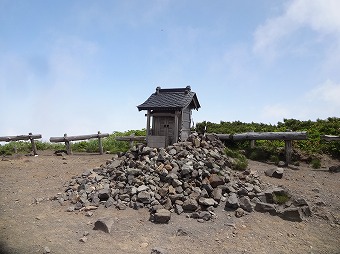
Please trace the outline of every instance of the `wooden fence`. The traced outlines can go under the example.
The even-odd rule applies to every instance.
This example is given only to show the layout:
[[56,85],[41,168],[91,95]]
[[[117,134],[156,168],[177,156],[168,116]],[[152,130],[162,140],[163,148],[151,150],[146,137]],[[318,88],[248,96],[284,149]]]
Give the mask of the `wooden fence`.
[[66,150],[68,155],[71,155],[72,153],[70,142],[71,141],[87,140],[89,139],[98,138],[99,148],[99,153],[102,154],[103,154],[103,150],[102,139],[104,137],[108,137],[109,135],[110,134],[106,133],[101,134],[99,130],[98,133],[99,134],[82,135],[78,136],[68,136],[65,133],[63,137],[52,137],[50,138],[50,142],[65,142]]
[[306,132],[247,132],[249,133],[231,134],[215,134],[219,139],[224,140],[232,140],[236,141],[247,140],[253,141],[258,140],[284,140],[285,142],[285,150],[286,162],[287,166],[291,161],[292,149],[292,141],[295,140],[305,140],[308,138]]
[[130,143],[130,147],[132,147],[134,143],[134,141],[145,142],[146,142],[146,136],[136,136],[133,134],[129,135],[131,136],[118,136],[114,138],[118,141],[129,141]]
[[32,150],[34,155],[37,155],[37,150],[35,142],[35,139],[41,139],[42,137],[42,135],[41,134],[37,134],[33,135],[34,134],[30,133],[27,135],[9,136],[0,137],[0,142],[4,142],[19,141],[23,140],[24,141],[30,140],[32,146]]
[[322,139],[326,141],[340,141],[340,136],[328,135],[325,135],[321,136],[321,140]]

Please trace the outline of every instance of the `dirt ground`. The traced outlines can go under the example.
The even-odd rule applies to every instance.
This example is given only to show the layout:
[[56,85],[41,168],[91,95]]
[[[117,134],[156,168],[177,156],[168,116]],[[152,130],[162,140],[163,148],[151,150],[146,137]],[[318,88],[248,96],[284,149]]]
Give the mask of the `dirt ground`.
[[[154,224],[149,221],[149,211],[142,209],[137,211],[129,208],[122,211],[111,208],[100,207],[94,211],[92,217],[87,217],[84,212],[67,212],[68,205],[62,205],[50,199],[58,193],[64,191],[64,185],[74,176],[81,174],[84,170],[98,167],[112,157],[111,155],[74,154],[65,158],[53,155],[52,151],[39,152],[39,156],[17,156],[0,159],[0,253],[43,253],[48,249],[53,253],[151,253],[151,249],[158,249],[165,253],[309,253],[340,253],[340,173],[329,173],[326,167],[340,162],[324,158],[321,170],[314,170],[304,163],[296,168],[286,168],[283,179],[269,178],[262,172],[274,165],[251,161],[248,166],[253,170],[257,170],[264,182],[286,186],[293,192],[305,198],[310,204],[314,215],[303,222],[294,222],[286,221],[276,216],[254,212],[238,219],[233,213],[224,211],[222,205],[216,211],[217,219],[202,223],[182,215],[172,214],[169,224]],[[94,222],[100,217],[112,217],[115,221],[111,234],[93,230]],[[79,241],[85,234],[87,241]]]

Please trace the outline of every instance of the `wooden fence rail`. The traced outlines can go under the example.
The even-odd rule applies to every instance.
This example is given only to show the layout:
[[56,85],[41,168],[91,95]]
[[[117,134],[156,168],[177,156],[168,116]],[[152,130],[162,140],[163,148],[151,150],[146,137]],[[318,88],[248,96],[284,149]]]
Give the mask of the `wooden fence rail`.
[[340,141],[340,136],[328,135],[325,135],[321,136],[321,140],[322,139],[326,141]]
[[25,140],[23,141],[29,140],[31,141],[32,149],[34,155],[37,155],[37,150],[35,142],[35,139],[41,139],[42,137],[42,135],[41,134],[37,134],[33,135],[34,134],[30,133],[27,135],[9,136],[0,137],[0,142],[7,142],[16,141]]
[[108,137],[110,135],[107,133],[103,133],[103,134],[98,131],[98,134],[81,135],[77,136],[68,136],[65,133],[63,137],[52,137],[50,138],[50,142],[65,142],[65,143],[67,154],[72,154],[71,145],[70,146],[70,141],[74,141],[85,140],[89,139],[98,138],[99,148],[99,153],[102,154],[103,154],[102,138],[104,137]]
[[135,141],[146,142],[146,136],[136,136],[133,134],[129,135],[131,136],[118,136],[114,138],[118,141],[129,141],[130,143],[130,147],[134,146],[133,145],[134,140]]
[[306,132],[247,132],[249,133],[231,134],[215,134],[219,139],[224,140],[235,140],[233,141],[249,140],[253,141],[254,140],[284,140],[285,142],[285,150],[286,162],[287,166],[290,162],[291,164],[292,146],[292,141],[295,140],[305,140],[308,138]]

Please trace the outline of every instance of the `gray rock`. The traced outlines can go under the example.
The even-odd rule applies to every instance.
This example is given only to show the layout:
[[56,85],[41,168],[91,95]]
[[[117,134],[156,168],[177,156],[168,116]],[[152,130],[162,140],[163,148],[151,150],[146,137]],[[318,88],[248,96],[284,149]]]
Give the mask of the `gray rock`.
[[46,254],[47,254],[51,253],[50,248],[46,246],[45,245],[43,253]]
[[94,230],[100,230],[106,233],[111,233],[112,227],[114,223],[114,220],[111,218],[104,217],[106,218],[101,218],[96,221],[94,225]]
[[200,198],[199,198],[198,202],[200,205],[207,206],[216,206],[218,203],[212,198],[206,198],[202,197]]
[[206,221],[210,220],[212,218],[212,214],[208,211],[203,211],[198,214],[199,219],[202,219]]
[[281,214],[280,212],[280,217],[281,217],[286,220],[300,222],[303,220],[303,214],[301,210],[297,207],[288,207],[283,210]]
[[245,211],[240,207],[236,209],[235,211],[235,215],[238,219],[239,218],[245,215]]
[[109,197],[107,201],[105,203],[105,207],[107,208],[111,206],[115,203],[115,200],[111,197]]
[[165,249],[158,247],[154,247],[156,248],[152,248],[150,254],[167,254],[168,253]]
[[259,202],[255,204],[255,211],[261,212],[266,213],[264,212],[269,212],[270,214],[275,215],[277,214],[276,207],[274,204],[272,204],[261,202]]
[[67,212],[71,212],[75,211],[75,207],[73,206],[71,206],[67,208]]
[[86,243],[88,239],[86,238],[88,237],[84,236],[78,240],[81,242]]
[[254,204],[252,203],[251,202],[249,197],[245,196],[240,198],[239,197],[239,202],[240,208],[241,208],[248,212],[252,212],[254,209]]
[[182,207],[184,211],[196,211],[198,208],[198,204],[196,200],[194,199],[190,199],[190,198],[186,200],[183,203]]
[[283,170],[284,172],[283,168],[272,168],[267,170],[266,169],[265,174],[268,176],[281,179],[283,176]]
[[189,233],[185,230],[181,228],[179,228],[176,233],[176,236],[187,236]]
[[156,223],[168,223],[171,218],[171,212],[169,210],[163,209],[159,209],[154,213],[153,217],[153,221]]
[[236,193],[230,193],[230,194],[226,202],[226,208],[237,209],[239,206],[239,201],[237,196]]
[[222,197],[222,189],[220,188],[215,188],[212,193],[212,196],[214,199],[215,200],[218,202],[220,202],[220,201]]
[[278,163],[278,167],[284,167],[288,164],[287,163],[283,161],[279,161]]
[[178,204],[175,204],[175,211],[178,215],[179,214],[183,213],[184,210],[182,206]]
[[189,164],[184,164],[182,167],[181,171],[181,175],[184,176],[190,174],[193,170],[193,166]]
[[145,185],[142,185],[137,188],[137,192],[147,191],[151,188]]
[[142,175],[142,170],[137,168],[128,168],[126,171],[127,174],[130,175],[136,176],[141,175]]
[[139,192],[137,196],[137,199],[138,201],[144,203],[142,204],[147,204],[151,203],[151,196],[149,192],[143,191],[141,192]]
[[329,167],[329,171],[333,173],[339,173],[340,171],[340,165],[336,165],[338,166],[333,166]]
[[102,189],[98,191],[98,197],[101,201],[105,201],[109,199],[110,195],[110,189]]
[[211,174],[213,175],[210,175],[209,179],[210,185],[214,188],[215,188],[220,185],[223,185],[224,183],[224,179],[223,177],[216,174]]

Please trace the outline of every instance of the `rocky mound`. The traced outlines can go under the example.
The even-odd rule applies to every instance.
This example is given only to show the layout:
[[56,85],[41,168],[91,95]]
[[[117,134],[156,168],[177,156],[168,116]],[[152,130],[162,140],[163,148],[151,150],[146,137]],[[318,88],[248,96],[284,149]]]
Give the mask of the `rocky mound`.
[[239,217],[248,212],[259,211],[281,216],[283,218],[300,222],[304,216],[310,216],[310,208],[304,199],[292,197],[284,188],[271,186],[261,183],[257,173],[250,170],[240,171],[233,170],[235,163],[233,159],[225,155],[223,143],[213,135],[203,135],[192,134],[186,142],[180,142],[166,148],[149,148],[142,144],[137,145],[126,153],[117,155],[101,167],[87,170],[80,176],[71,179],[64,193],[55,198],[62,202],[69,200],[72,204],[68,211],[96,209],[98,206],[113,207],[123,210],[129,207],[136,209],[145,208],[149,209],[151,214],[150,219],[158,223],[165,223],[169,221],[173,212],[180,214],[184,213],[201,221],[205,221],[214,218],[214,209],[223,203],[226,210],[235,210],[235,215]]

